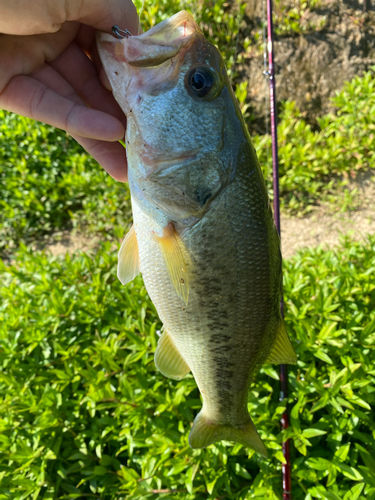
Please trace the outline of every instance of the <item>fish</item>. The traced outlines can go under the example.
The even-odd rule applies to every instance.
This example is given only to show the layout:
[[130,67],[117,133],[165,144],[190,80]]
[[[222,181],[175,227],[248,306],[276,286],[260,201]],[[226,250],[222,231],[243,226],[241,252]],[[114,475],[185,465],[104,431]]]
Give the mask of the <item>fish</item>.
[[97,40],[99,54],[114,96],[127,118],[125,138],[133,218],[133,225],[123,241],[118,256],[118,277],[124,286],[141,273],[148,293],[164,326],[155,353],[155,364],[162,374],[178,381],[191,372],[195,379],[202,398],[202,408],[195,419],[189,435],[189,443],[192,448],[203,448],[221,440],[238,442],[267,457],[267,451],[248,412],[248,390],[257,370],[265,363],[296,363],[296,357],[280,312],[282,281],[282,262],[279,237],[274,221],[265,183],[256,153],[231,86],[222,56],[217,48],[208,41],[190,13],[181,11],[142,34],[119,40],[106,33],[98,33]]

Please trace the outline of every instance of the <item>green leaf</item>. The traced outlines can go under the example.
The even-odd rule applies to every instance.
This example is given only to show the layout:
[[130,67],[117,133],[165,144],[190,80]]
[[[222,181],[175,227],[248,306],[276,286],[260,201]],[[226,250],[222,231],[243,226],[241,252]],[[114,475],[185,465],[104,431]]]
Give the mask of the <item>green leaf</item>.
[[326,431],[324,431],[320,429],[308,428],[309,429],[304,429],[302,433],[306,438],[311,438],[316,436],[320,436],[326,434]]
[[348,455],[350,448],[350,443],[347,443],[336,450],[334,457],[341,461],[345,461]]
[[337,401],[336,398],[332,397],[331,397],[329,401],[329,402],[338,412],[343,413],[344,413],[344,411],[340,405]]
[[331,466],[331,462],[323,458],[312,457],[307,460],[307,465],[313,469],[318,470],[324,471],[329,469]]
[[361,494],[363,489],[365,485],[364,483],[359,483],[352,487],[344,496],[344,500],[357,500]]
[[361,481],[364,477],[353,467],[351,467],[343,463],[333,460],[332,463],[336,468],[342,472],[344,476],[357,481]]
[[240,476],[244,478],[249,480],[252,479],[250,474],[249,474],[245,468],[238,463],[236,463],[235,466],[235,473]]
[[327,363],[332,364],[333,364],[333,362],[331,358],[322,350],[317,350],[319,351],[313,352],[314,356]]
[[95,466],[94,469],[94,474],[100,476],[107,474],[107,469],[105,467],[101,466]]
[[215,479],[207,483],[206,484],[207,492],[211,495],[215,487],[215,485],[218,479],[219,479],[217,476]]
[[287,463],[283,453],[282,451],[277,451],[274,453],[274,457],[282,463],[285,464]]

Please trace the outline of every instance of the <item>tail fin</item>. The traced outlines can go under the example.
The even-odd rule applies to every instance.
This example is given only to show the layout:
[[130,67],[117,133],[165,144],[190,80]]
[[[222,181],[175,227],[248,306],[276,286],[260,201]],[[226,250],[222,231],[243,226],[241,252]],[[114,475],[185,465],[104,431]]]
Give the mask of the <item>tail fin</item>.
[[226,425],[217,424],[207,419],[201,411],[196,417],[189,436],[189,444],[193,449],[206,447],[218,441],[222,440],[235,441],[253,449],[265,457],[269,455],[250,417],[248,423],[237,427]]

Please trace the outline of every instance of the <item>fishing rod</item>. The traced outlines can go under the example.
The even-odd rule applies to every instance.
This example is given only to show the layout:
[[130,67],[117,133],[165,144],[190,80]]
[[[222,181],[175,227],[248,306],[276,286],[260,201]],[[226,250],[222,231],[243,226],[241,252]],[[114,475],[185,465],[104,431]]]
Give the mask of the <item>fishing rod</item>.
[[[268,70],[267,74],[269,81],[270,113],[272,148],[273,182],[273,187],[274,197],[273,201],[275,225],[281,238],[280,211],[279,178],[278,147],[277,132],[277,117],[276,94],[274,59],[274,39],[272,13],[272,0],[266,0],[267,4],[267,24]],[[282,442],[282,450],[285,461],[282,465],[283,485],[283,500],[291,500],[291,469],[289,449],[289,440]],[[287,386],[288,374],[286,364],[280,365],[280,400],[287,399]],[[286,430],[289,426],[288,410],[286,405],[281,419],[282,429]],[[282,317],[284,315],[283,298],[282,296],[280,305]]]

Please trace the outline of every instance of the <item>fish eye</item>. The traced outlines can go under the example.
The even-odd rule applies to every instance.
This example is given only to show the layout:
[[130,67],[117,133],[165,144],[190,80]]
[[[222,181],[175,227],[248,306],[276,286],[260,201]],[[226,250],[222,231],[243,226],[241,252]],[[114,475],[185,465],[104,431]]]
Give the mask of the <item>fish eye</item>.
[[208,95],[214,86],[216,80],[214,75],[212,71],[208,68],[204,67],[193,68],[188,77],[188,83],[189,87],[194,94],[198,97],[204,97]]

